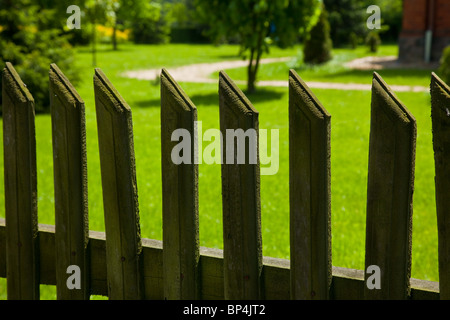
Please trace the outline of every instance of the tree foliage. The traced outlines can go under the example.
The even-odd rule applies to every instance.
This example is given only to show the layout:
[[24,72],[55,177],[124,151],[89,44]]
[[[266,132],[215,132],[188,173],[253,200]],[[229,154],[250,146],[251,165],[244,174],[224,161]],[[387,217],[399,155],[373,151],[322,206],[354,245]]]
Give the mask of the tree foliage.
[[309,26],[314,15],[318,10],[319,1],[315,0],[232,0],[228,1],[212,0],[195,0],[200,19],[209,25],[208,34],[216,43],[229,39],[236,39],[240,45],[240,54],[249,60],[248,69],[248,91],[254,91],[257,72],[261,55],[269,50],[271,44],[281,47],[288,47],[298,42]]
[[450,45],[443,50],[442,58],[441,56],[440,62],[440,66],[438,71],[439,75],[442,79],[444,81],[449,85],[450,85]]
[[364,38],[367,32],[366,22],[367,18],[366,9],[367,9],[367,5],[364,0],[323,0],[324,5],[329,14],[328,19],[330,26],[330,34],[334,47],[342,47],[352,43],[353,39],[349,36],[353,33],[360,38]]
[[[0,19],[1,23],[0,40],[0,64],[3,68],[6,62],[11,62],[34,97],[35,101],[36,112],[45,112],[49,110],[48,71],[51,63],[56,63],[74,84],[79,80],[77,69],[74,65],[74,57],[72,48],[68,41],[68,36],[64,34],[62,28],[58,28],[56,23],[57,19],[55,15],[59,13],[54,9],[44,9],[31,0],[0,0]],[[63,14],[64,23],[67,15]]]
[[133,39],[135,43],[167,43],[170,39],[170,33],[171,17],[170,4],[167,4],[161,1],[153,1],[149,2],[145,2],[141,11],[137,12],[131,24]]

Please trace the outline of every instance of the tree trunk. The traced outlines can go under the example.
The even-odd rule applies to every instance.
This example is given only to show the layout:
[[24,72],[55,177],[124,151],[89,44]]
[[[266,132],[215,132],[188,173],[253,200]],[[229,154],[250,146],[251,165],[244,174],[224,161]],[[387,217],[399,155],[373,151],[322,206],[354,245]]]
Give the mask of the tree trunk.
[[93,62],[92,60],[93,66],[94,67],[95,67],[97,63],[96,58],[96,24],[95,21],[92,25],[92,54]]
[[117,49],[117,37],[116,33],[117,29],[117,22],[115,22],[113,28],[112,38],[113,50],[116,51]]
[[254,49],[251,49],[250,57],[249,62],[247,73],[248,73],[247,82],[247,89],[248,93],[253,93],[255,90],[255,85],[256,75],[254,71],[253,65],[254,55]]
[[262,51],[261,49],[257,49],[256,59],[254,56],[254,49],[252,49],[251,52],[250,59],[248,67],[248,73],[247,90],[250,94],[256,91],[256,85],[255,87],[256,78],[259,66]]
[[[256,87],[255,84],[256,80],[256,76],[258,71],[260,60],[262,53],[262,48],[263,34],[260,33],[257,44],[256,48],[251,49],[249,65],[248,66],[248,78],[247,89],[249,93],[252,93],[256,91]],[[255,50],[256,52],[256,59],[255,56]]]

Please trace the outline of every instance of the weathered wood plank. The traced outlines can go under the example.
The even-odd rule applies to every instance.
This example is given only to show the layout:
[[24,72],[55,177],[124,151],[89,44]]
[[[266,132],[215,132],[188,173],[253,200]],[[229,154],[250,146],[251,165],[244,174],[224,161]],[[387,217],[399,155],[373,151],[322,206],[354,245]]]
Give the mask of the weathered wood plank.
[[[411,245],[412,227],[412,208],[414,181],[416,131],[416,122],[414,117],[396,97],[378,74],[374,73],[372,87],[371,126],[369,146],[369,162],[366,229],[366,246],[365,269],[372,265],[379,266],[381,273],[381,289],[375,289],[365,288],[365,296],[369,299],[406,299],[410,292]],[[366,280],[371,274],[365,272]]]
[[[202,299],[210,299],[219,300],[224,298],[223,281],[223,251],[219,249],[200,247],[200,271]],[[142,239],[142,254],[145,265],[144,272],[146,287],[145,299],[164,299],[163,280],[162,241]],[[264,296],[268,299],[277,299],[288,300],[290,296],[290,264],[289,260],[266,257],[263,257],[263,284]],[[107,296],[106,253],[106,233],[90,231],[89,236],[89,246],[92,294]],[[337,267],[333,267],[333,277],[330,292],[330,299],[356,299],[360,300],[364,298],[364,271]],[[55,272],[55,236],[54,226],[39,224],[40,257],[41,264],[40,273],[41,284],[56,285]],[[431,299],[435,300],[439,299],[439,283],[437,282],[411,279],[411,294],[410,299],[415,300]],[[0,257],[5,256],[6,249],[5,242],[5,220],[0,217]],[[0,277],[6,277],[6,259],[0,258],[0,273]]]
[[331,208],[330,167],[330,115],[295,71],[290,69],[289,78],[289,108],[290,202],[290,228],[291,294],[293,299],[328,299],[331,282]]
[[[257,299],[261,297],[261,286],[260,281],[262,265],[262,256],[260,192],[260,172],[258,150],[258,113],[242,92],[222,70],[219,77],[219,97],[220,129],[223,137],[222,154],[222,193],[223,215],[224,263],[224,287],[226,299]],[[248,148],[245,147],[248,140]]]
[[144,297],[142,272],[141,245],[138,198],[133,138],[132,115],[130,108],[113,86],[101,70],[96,68],[94,78],[94,87],[97,118],[98,134],[105,220],[105,229],[107,236],[106,253],[108,281],[108,295],[110,299],[139,299]]
[[[197,151],[195,147],[197,137],[196,130],[197,112],[196,108],[181,88],[164,68],[161,74],[161,130],[162,180],[163,236],[164,290],[166,299],[197,299],[199,295],[198,284],[199,240],[198,209],[198,166],[195,160]],[[182,157],[180,151],[174,152],[179,144],[183,144]],[[179,136],[173,134],[182,131]]]
[[[89,234],[88,211],[86,141],[85,116],[85,109],[84,102],[70,82],[55,64],[51,64],[49,75],[50,104],[52,124],[52,132],[54,179],[56,243],[56,263],[57,295],[58,299],[88,299],[90,290],[89,285],[89,274],[87,258],[88,232]],[[80,288],[68,288],[66,281],[69,276],[67,272],[68,267],[73,265],[78,267],[80,271]]]
[[441,299],[450,299],[450,196],[450,117],[450,88],[436,74],[432,73],[431,80],[431,107],[433,139],[433,143],[435,166],[436,207],[437,213],[438,233],[439,271],[439,279]]
[[8,299],[39,299],[39,260],[37,216],[37,191],[36,156],[34,99],[11,64],[7,62],[2,74],[3,141],[4,147],[4,172],[5,194],[5,218],[7,223],[6,236],[7,253],[6,257],[7,265],[7,293]]

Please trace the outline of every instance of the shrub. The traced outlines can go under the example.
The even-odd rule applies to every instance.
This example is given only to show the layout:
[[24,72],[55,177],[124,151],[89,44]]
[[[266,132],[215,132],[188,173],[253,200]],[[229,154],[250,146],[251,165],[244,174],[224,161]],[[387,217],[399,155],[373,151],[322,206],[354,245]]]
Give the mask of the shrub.
[[443,51],[443,52],[442,56],[440,60],[439,75],[443,81],[450,85],[450,46],[447,46]]
[[369,49],[370,52],[375,53],[378,51],[378,48],[381,43],[381,40],[379,36],[378,32],[374,31],[370,31],[372,32],[369,32],[366,38],[366,44],[368,45]]
[[[77,83],[79,79],[78,73],[74,65],[74,57],[71,44],[69,44],[68,37],[63,35],[63,30],[55,28],[48,28],[46,22],[52,20],[54,12],[47,10],[40,11],[38,7],[30,5],[28,1],[16,1],[15,7],[9,10],[0,10],[0,17],[3,25],[0,34],[0,65],[2,70],[6,62],[11,62],[32,95],[35,101],[35,106],[36,112],[49,112],[49,84],[48,75],[50,64],[55,63],[60,67],[73,84]],[[0,103],[2,98],[0,90]]]
[[310,31],[308,36],[305,42],[304,49],[304,62],[312,64],[319,64],[327,62],[331,59],[332,42],[330,36],[330,29],[327,16],[328,16],[327,12],[324,7],[322,10],[318,21]]
[[359,39],[357,35],[355,34],[357,33],[351,32],[349,36],[349,39],[350,45],[352,49],[356,49],[358,45]]

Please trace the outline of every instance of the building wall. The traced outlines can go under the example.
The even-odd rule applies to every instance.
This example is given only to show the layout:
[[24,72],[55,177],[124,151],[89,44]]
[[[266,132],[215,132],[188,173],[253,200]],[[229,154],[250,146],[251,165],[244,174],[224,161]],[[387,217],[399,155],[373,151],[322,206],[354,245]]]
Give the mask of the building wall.
[[441,58],[442,50],[448,45],[450,45],[450,0],[403,0],[403,16],[402,31],[399,37],[399,60],[406,62],[420,62],[424,61],[425,53],[425,34],[427,30],[431,29],[433,33],[431,56],[431,61],[437,61]]

